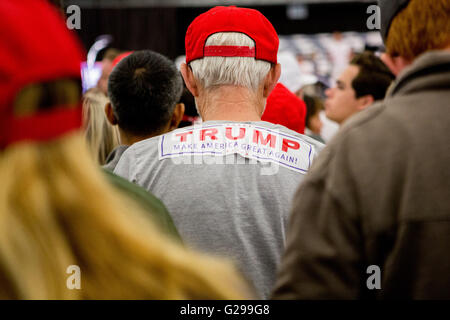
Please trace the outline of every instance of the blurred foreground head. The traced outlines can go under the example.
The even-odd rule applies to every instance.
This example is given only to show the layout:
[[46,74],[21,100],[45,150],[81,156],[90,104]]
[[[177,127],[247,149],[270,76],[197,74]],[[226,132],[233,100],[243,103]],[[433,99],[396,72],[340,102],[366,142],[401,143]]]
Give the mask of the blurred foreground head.
[[[80,65],[82,50],[76,39],[67,29],[58,12],[44,0],[1,0],[0,5],[0,75],[0,175],[3,184],[0,190],[0,299],[213,299],[242,298],[247,292],[239,278],[227,264],[187,251],[161,234],[137,205],[108,185],[90,156],[79,129],[81,124],[80,93]],[[81,271],[81,289],[68,289],[69,266],[77,265]]]
[[83,52],[79,44],[67,29],[58,12],[44,1],[2,1],[0,25],[3,31],[0,35],[0,69],[1,73],[0,92],[0,149],[11,144],[26,141],[44,141],[56,138],[68,132],[78,129],[81,125],[80,84],[80,64]]
[[280,75],[280,67],[277,63],[277,54],[279,42],[277,34],[271,23],[257,10],[231,6],[229,7],[216,7],[200,15],[192,22],[187,31],[185,39],[186,55],[186,64],[181,64],[181,71],[187,86],[196,99],[198,110],[204,120],[217,120],[209,117],[212,108],[209,97],[222,96],[229,102],[238,94],[243,94],[253,105],[260,118],[264,110],[265,100],[275,86]]
[[381,8],[382,28],[381,32],[385,42],[387,55],[383,56],[383,61],[387,64],[394,74],[398,75],[403,69],[409,65],[419,56],[428,51],[435,50],[450,49],[450,1],[446,0],[379,0],[379,4]]

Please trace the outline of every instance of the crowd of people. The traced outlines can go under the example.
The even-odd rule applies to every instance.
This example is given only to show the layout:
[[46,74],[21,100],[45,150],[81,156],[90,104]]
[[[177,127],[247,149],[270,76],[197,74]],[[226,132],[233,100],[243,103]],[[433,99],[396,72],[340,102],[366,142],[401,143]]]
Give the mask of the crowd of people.
[[[381,32],[387,51],[380,57],[372,52],[355,53],[345,68],[336,73],[336,85],[326,90],[326,100],[305,90],[306,84],[295,56],[279,50],[278,34],[268,19],[257,10],[232,6],[217,6],[196,17],[185,32],[185,61],[178,66],[164,55],[150,50],[129,51],[107,50],[102,61],[102,74],[97,86],[82,94],[80,67],[86,55],[76,36],[66,27],[61,11],[45,0],[0,1],[0,24],[6,32],[0,33],[0,282],[0,299],[348,299],[375,298],[450,299],[450,260],[446,255],[450,241],[450,143],[447,135],[450,130],[450,1],[444,0],[379,0],[382,19]],[[336,136],[324,145],[320,112],[341,126]],[[76,265],[81,271],[81,288],[67,287],[67,267]],[[367,283],[370,266],[381,269],[380,284],[375,289]]]

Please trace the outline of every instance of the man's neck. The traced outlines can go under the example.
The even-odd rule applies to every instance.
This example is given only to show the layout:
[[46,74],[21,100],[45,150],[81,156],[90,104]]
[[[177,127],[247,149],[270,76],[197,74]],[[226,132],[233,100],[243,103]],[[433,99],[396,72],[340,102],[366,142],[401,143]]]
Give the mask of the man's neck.
[[197,105],[203,121],[223,120],[232,121],[261,121],[261,115],[264,108],[265,100],[256,96],[256,94],[243,87],[226,85],[209,91],[203,91],[201,95],[196,100]]
[[159,134],[157,133],[149,135],[139,136],[132,135],[125,132],[119,128],[120,140],[120,144],[122,145],[126,145],[130,146],[137,142],[138,142],[155,136]]

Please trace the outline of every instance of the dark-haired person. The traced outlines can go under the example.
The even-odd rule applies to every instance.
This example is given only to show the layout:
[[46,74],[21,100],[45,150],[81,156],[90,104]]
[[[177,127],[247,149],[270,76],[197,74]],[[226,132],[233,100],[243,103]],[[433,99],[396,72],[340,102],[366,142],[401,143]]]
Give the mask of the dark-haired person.
[[355,299],[360,298],[393,299],[450,299],[450,257],[449,253],[450,235],[450,139],[450,0],[380,0],[383,36],[387,51],[385,59],[397,78],[383,101],[352,117],[319,156],[295,197],[287,239],[287,247],[279,272],[274,297],[278,299]]
[[306,105],[305,131],[305,135],[306,135],[322,143],[326,143],[321,136],[321,131],[323,124],[320,118],[320,113],[324,108],[323,103],[319,97],[307,95],[306,94],[302,97]]
[[387,89],[395,78],[386,65],[376,56],[370,52],[365,52],[355,56],[351,61],[349,65],[343,72],[338,79],[334,88],[331,88],[326,91],[327,98],[325,104],[325,109],[327,118],[341,124],[354,114],[365,109],[376,101],[384,99]]
[[124,151],[131,145],[139,141],[168,132],[178,127],[184,113],[184,105],[179,102],[183,88],[183,82],[180,74],[173,62],[161,54],[148,50],[134,52],[122,59],[114,68],[109,78],[108,87],[109,97],[111,102],[106,105],[105,110],[107,117],[111,124],[118,125],[121,144],[107,157],[105,168],[113,171]]

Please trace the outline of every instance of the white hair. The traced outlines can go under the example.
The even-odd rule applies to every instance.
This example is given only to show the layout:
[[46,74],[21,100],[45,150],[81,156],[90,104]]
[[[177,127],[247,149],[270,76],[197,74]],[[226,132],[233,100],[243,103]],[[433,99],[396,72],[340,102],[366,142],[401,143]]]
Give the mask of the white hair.
[[[227,85],[233,85],[242,86],[254,91],[256,91],[270,70],[271,65],[268,61],[257,60],[252,57],[203,57],[205,58],[195,60],[190,63],[194,76],[206,90],[214,86]],[[224,32],[211,35],[206,41],[205,46],[214,45],[226,45],[254,47],[255,43],[252,39],[243,33],[229,32]]]

